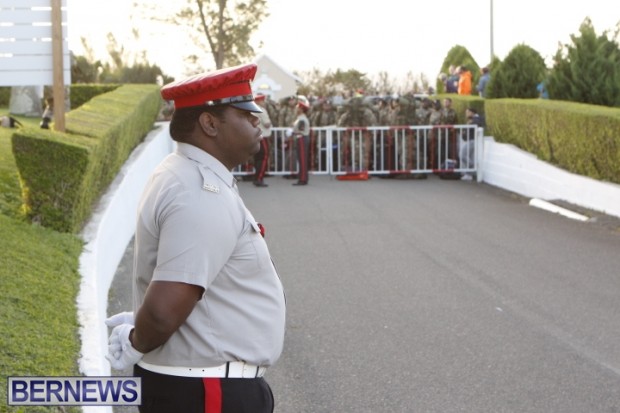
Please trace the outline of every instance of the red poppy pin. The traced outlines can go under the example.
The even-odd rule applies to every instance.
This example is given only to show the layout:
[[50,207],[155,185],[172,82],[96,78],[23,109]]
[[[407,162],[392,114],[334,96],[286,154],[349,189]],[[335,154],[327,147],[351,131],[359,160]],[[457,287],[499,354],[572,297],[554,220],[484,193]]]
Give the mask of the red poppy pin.
[[264,226],[260,223],[257,223],[258,227],[259,227],[260,233],[263,238],[265,237],[265,230]]

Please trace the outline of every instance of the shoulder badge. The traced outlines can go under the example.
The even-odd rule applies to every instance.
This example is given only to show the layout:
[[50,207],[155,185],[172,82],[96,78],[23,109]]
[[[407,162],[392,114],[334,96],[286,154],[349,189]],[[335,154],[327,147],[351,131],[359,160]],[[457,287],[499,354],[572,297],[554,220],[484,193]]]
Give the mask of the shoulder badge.
[[213,184],[208,183],[204,183],[203,185],[203,189],[215,193],[219,193],[220,191],[219,187]]

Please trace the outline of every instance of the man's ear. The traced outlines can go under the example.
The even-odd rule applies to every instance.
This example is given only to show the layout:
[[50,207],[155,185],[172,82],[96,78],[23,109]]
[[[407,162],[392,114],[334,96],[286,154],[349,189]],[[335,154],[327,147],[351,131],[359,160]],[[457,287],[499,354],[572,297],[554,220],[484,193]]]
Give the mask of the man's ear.
[[199,124],[202,130],[209,136],[215,136],[217,135],[219,119],[212,114],[207,112],[203,112],[199,117]]

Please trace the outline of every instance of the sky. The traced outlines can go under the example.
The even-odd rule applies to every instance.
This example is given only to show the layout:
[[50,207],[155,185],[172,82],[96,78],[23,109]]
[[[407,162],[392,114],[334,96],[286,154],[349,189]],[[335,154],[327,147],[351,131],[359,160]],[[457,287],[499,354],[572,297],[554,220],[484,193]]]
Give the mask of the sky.
[[[265,54],[290,72],[302,73],[316,68],[322,72],[355,69],[368,74],[371,78],[380,72],[387,72],[392,78],[403,78],[408,73],[423,74],[430,79],[435,79],[448,51],[457,44],[466,47],[481,68],[491,60],[491,2],[493,6],[493,52],[502,60],[514,46],[525,44],[537,50],[549,64],[560,43],[570,43],[570,34],[579,34],[579,27],[586,17],[590,17],[598,34],[606,30],[613,33],[620,18],[620,2],[613,0],[566,1],[562,0],[467,0],[418,1],[402,0],[361,1],[357,0],[268,0],[269,17],[263,21],[251,42],[258,55]],[[68,0],[69,30],[69,47],[77,54],[83,54],[80,38],[85,38],[98,58],[106,58],[107,33],[111,32],[123,43],[126,50],[145,51],[150,62],[159,65],[165,73],[178,78],[186,76],[183,58],[188,52],[189,38],[178,28],[161,27],[133,17],[132,0]],[[184,0],[150,0],[150,4],[157,4],[159,14],[164,15],[176,6],[184,4]],[[130,34],[132,27],[140,27],[140,40],[136,41]],[[204,65],[206,69],[213,69],[212,57],[205,54]]]

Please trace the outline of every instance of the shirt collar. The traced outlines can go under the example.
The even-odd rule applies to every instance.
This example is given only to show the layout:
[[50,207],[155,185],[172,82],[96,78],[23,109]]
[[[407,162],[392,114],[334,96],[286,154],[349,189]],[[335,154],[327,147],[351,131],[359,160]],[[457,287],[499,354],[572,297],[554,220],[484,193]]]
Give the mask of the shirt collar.
[[201,165],[206,167],[213,171],[218,177],[230,187],[234,188],[236,181],[231,171],[226,168],[219,160],[207,152],[193,145],[181,142],[177,142],[177,152],[190,159],[195,161]]

